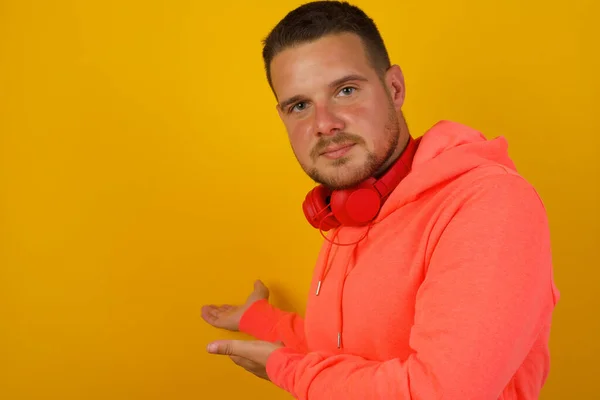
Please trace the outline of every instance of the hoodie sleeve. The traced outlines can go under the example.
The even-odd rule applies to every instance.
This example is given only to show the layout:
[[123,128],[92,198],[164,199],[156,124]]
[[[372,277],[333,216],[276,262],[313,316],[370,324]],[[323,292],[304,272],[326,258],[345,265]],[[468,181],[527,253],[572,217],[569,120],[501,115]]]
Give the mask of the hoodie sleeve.
[[254,302],[242,316],[239,326],[240,331],[248,334],[258,339],[271,342],[280,341],[287,347],[303,352],[307,352],[307,346],[304,331],[304,320],[299,314],[290,312],[283,311],[269,304],[268,300],[265,299]]
[[[344,399],[348,400],[381,399],[493,399],[498,398],[537,340],[548,328],[551,313],[558,296],[552,281],[549,233],[545,211],[536,193],[524,180],[511,174],[486,179],[462,205],[444,228],[430,256],[425,277],[417,295],[414,324],[411,331],[410,346],[414,351],[407,358],[382,361],[367,360],[354,355],[317,352],[301,353],[287,347],[273,352],[267,363],[267,372],[272,382],[301,400]],[[531,376],[531,380],[541,382],[545,377]]]

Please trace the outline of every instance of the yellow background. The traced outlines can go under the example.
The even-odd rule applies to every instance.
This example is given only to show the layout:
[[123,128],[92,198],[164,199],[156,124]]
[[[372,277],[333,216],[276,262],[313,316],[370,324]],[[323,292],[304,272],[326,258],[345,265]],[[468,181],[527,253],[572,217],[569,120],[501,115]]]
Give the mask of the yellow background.
[[[271,27],[299,2],[279,0],[213,2],[195,1],[43,1],[1,0],[0,5],[0,398],[8,400],[267,399],[288,399],[289,395],[241,370],[225,358],[205,355],[205,345],[212,339],[243,336],[218,332],[199,319],[202,304],[243,301],[255,278],[261,278],[272,288],[275,305],[301,312],[321,236],[304,222],[300,204],[312,184],[295,161],[263,72],[260,41]],[[566,2],[534,0],[480,1],[363,0],[356,2],[377,21],[394,61],[404,69],[407,82],[406,116],[413,133],[418,136],[439,119],[452,119],[472,125],[490,137],[505,135],[520,171],[537,187],[547,206],[552,229],[556,280],[562,294],[552,334],[552,371],[542,399],[589,399],[598,396],[600,310],[598,156],[600,144],[597,2],[581,0]]]

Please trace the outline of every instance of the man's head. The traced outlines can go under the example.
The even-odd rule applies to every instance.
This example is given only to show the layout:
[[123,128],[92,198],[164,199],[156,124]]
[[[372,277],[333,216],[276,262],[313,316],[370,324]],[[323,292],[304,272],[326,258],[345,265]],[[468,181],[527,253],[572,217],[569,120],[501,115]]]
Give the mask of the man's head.
[[399,155],[409,137],[401,110],[404,99],[404,81],[400,67],[391,65],[382,39],[374,23],[363,11],[345,2],[318,1],[306,4],[292,11],[273,29],[264,42],[263,56],[268,80],[278,101],[278,112],[287,130],[294,153],[301,166],[312,179],[332,189],[351,187],[368,178],[383,173]]

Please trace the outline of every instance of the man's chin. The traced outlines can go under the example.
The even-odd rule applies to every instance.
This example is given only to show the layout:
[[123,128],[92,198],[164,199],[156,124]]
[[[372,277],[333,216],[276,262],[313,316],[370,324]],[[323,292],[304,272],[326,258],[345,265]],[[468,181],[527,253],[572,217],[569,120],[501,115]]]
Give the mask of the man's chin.
[[370,177],[370,174],[362,172],[364,173],[345,174],[342,176],[334,174],[330,175],[325,175],[321,177],[317,181],[331,190],[339,190],[348,189],[356,186]]
[[333,163],[330,161],[310,171],[307,171],[309,176],[316,182],[332,190],[339,190],[351,188],[356,186],[367,179],[375,173],[377,165],[372,159],[367,161],[359,160],[355,157],[343,157]]

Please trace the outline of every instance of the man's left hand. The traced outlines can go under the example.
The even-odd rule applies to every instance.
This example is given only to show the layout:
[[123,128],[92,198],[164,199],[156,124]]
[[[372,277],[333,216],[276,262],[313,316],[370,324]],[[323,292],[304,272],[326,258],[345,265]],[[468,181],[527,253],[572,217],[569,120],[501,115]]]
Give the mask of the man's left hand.
[[267,374],[266,369],[267,361],[272,352],[284,346],[278,343],[272,343],[263,341],[223,340],[210,343],[207,348],[207,351],[212,354],[227,355],[236,364],[257,376],[263,379],[270,380]]

